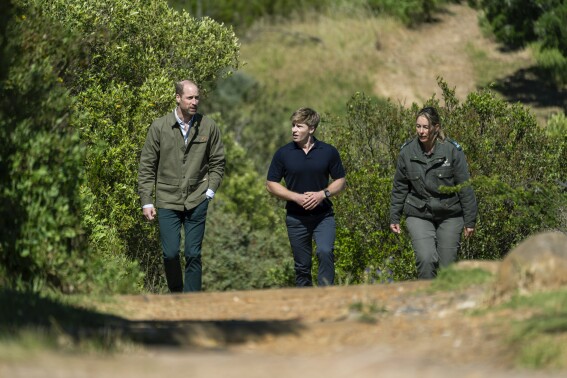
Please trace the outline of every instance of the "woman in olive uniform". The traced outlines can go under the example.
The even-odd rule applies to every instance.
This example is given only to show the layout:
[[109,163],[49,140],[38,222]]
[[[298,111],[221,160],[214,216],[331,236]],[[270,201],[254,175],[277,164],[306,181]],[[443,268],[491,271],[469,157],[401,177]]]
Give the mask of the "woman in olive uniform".
[[477,214],[477,206],[475,196],[471,186],[465,185],[458,192],[441,193],[440,186],[452,187],[466,182],[470,177],[465,156],[460,145],[456,142],[445,137],[441,128],[439,115],[433,107],[424,107],[416,116],[416,137],[402,146],[398,159],[391,197],[390,218],[390,229],[397,234],[401,233],[400,223],[402,212],[406,216],[407,226],[415,253],[419,279],[430,279],[435,277],[438,267],[445,267],[456,261],[462,233],[467,237],[473,236]]

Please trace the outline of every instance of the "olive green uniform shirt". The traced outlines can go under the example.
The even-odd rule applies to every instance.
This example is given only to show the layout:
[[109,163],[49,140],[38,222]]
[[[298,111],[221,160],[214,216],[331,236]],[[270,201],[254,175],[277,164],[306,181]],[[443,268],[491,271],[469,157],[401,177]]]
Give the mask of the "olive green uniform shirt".
[[465,156],[459,144],[447,138],[443,141],[437,140],[433,152],[430,156],[425,155],[417,137],[403,145],[398,158],[391,197],[390,218],[390,224],[399,224],[402,214],[436,221],[452,217],[463,216],[465,227],[474,228],[477,216],[477,205],[472,186],[466,185],[456,193],[441,193],[440,186],[453,187],[466,182],[470,177],[468,167]]
[[225,160],[224,149],[220,132],[216,124],[211,119],[200,114],[195,114],[186,145],[179,125],[173,112],[166,115],[154,121],[149,128],[145,143],[141,152],[138,176],[138,191],[142,206],[153,203],[153,193],[155,187],[156,207],[181,211],[194,208],[205,199],[207,188],[216,192],[221,183],[224,174]]

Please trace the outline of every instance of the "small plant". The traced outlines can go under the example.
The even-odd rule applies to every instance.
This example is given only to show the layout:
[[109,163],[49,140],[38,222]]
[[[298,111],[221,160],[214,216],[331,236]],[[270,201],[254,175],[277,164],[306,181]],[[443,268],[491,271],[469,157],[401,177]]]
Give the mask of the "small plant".
[[369,302],[365,301],[358,301],[352,303],[349,307],[349,312],[354,315],[357,320],[364,323],[375,323],[377,320],[377,315],[381,313],[385,313],[387,311],[385,307],[379,305],[373,301]]
[[440,269],[437,278],[433,280],[429,290],[434,291],[452,291],[465,289],[471,286],[485,284],[491,282],[493,279],[493,275],[488,271],[478,268],[462,270],[449,267],[450,268]]
[[544,335],[539,335],[531,338],[521,346],[520,352],[517,358],[517,362],[520,366],[533,369],[549,368],[552,369],[560,369],[566,367],[565,359],[567,358],[567,348],[564,340],[557,340],[552,337]]
[[567,118],[564,112],[560,112],[555,114],[550,117],[547,123],[546,130],[546,134],[552,137],[561,137],[567,135]]
[[390,283],[394,282],[394,273],[392,269],[392,265],[394,264],[394,256],[390,256],[386,258],[381,266],[371,266],[367,267],[364,271],[364,282],[367,284],[379,284]]
[[527,319],[513,322],[508,340],[510,347],[516,350],[516,365],[534,369],[562,369],[567,367],[567,290],[559,290],[550,292],[538,293],[527,296],[516,295],[508,302],[498,308],[505,308],[526,314],[532,314]]

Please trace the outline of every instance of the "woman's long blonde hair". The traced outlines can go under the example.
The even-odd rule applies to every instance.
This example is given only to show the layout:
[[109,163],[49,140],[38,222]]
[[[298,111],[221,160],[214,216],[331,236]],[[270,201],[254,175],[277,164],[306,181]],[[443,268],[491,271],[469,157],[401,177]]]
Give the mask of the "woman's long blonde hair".
[[442,127],[440,117],[437,111],[434,107],[424,107],[417,113],[416,119],[420,117],[420,116],[424,116],[429,122],[430,126],[438,125],[439,128],[437,132],[436,139],[438,138],[439,140],[444,141],[446,137]]

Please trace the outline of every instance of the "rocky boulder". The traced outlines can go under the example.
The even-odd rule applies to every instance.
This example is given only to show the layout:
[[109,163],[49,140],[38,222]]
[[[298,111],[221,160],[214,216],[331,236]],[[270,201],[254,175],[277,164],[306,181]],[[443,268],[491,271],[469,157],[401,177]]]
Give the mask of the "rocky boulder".
[[527,294],[534,292],[557,289],[563,287],[567,287],[567,236],[564,232],[554,231],[533,235],[522,242],[504,258],[497,273],[495,284],[495,294],[497,298],[508,297],[516,293]]

